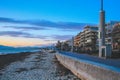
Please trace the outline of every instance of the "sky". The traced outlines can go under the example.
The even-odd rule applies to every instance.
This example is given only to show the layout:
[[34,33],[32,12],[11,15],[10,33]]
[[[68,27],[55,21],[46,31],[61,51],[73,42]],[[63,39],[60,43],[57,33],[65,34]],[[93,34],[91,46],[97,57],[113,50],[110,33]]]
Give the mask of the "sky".
[[[53,44],[60,40],[62,41],[70,39],[78,33],[83,30],[84,26],[87,25],[98,25],[99,23],[100,2],[100,0],[0,0],[0,45],[13,46],[41,46]],[[113,21],[120,21],[120,15],[119,17],[120,12],[119,7],[120,0],[104,0],[104,9],[106,12],[106,22]]]

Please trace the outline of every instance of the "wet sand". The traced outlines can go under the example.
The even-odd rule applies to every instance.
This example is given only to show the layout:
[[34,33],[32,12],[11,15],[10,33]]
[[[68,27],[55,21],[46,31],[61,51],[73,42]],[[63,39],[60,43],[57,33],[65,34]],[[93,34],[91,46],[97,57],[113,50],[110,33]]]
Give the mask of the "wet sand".
[[42,52],[35,52],[37,53],[30,54],[26,56],[25,56],[23,60],[20,60],[13,62],[7,66],[5,67],[1,70],[0,71],[0,80],[80,80],[67,69],[58,62],[54,55],[54,53]]
[[0,55],[0,71],[2,69],[11,63],[16,61],[20,61],[25,59],[28,55],[32,54],[32,52],[20,52],[22,53],[12,54],[6,54]]

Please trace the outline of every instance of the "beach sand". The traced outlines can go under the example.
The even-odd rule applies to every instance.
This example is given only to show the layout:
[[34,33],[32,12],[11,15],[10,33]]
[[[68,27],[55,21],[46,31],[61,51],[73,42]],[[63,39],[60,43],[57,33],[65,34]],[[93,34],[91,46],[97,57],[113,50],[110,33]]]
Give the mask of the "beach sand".
[[[0,70],[0,80],[81,80],[75,76],[75,75],[71,73],[71,71],[67,69],[59,63],[55,57],[55,53],[50,53],[46,51],[44,52],[40,52],[30,53],[10,55],[12,57],[7,57],[10,59],[7,59],[6,63],[9,63],[4,68]],[[17,58],[13,60],[12,59],[12,58]],[[8,60],[11,59],[11,61]]]
[[22,53],[10,54],[6,54],[0,55],[0,71],[2,69],[11,63],[16,61],[20,61],[25,59],[28,55],[32,54],[32,52],[20,52]]

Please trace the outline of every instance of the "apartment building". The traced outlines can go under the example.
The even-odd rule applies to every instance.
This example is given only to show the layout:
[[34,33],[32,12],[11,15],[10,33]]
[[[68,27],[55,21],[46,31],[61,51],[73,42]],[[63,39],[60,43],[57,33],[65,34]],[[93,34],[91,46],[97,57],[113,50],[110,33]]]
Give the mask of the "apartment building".
[[74,45],[75,51],[79,49],[82,51],[89,51],[87,50],[92,51],[93,51],[97,49],[98,49],[98,39],[97,41],[98,37],[98,27],[96,26],[92,26],[88,25],[86,26],[85,26],[83,31],[77,34],[74,38]]
[[113,27],[112,34],[112,42],[113,50],[115,50],[120,51],[120,23],[116,23]]
[[106,45],[109,44],[112,46],[112,49],[113,51],[119,48],[116,48],[120,45],[118,44],[119,42],[119,35],[120,37],[119,33],[120,35],[119,31],[119,27],[118,29],[120,22],[120,21],[110,21],[110,22],[106,24],[106,35],[105,42],[106,40]]
[[66,40],[65,43],[69,45],[67,46],[73,46],[72,41],[72,39],[68,39],[70,40]]
[[84,42],[84,47],[86,48],[83,48],[87,51],[88,50],[92,51],[96,50],[98,45],[97,41],[98,37],[98,27],[94,26],[88,26],[90,25],[86,26],[85,27],[83,33],[84,34],[82,42],[83,40]]
[[105,28],[106,30],[106,36],[105,40],[106,44],[111,44],[112,46],[112,40],[113,42],[112,36],[112,32],[115,24],[119,23],[119,21],[109,21],[111,22],[107,23]]
[[81,32],[77,34],[74,38],[74,45],[75,47],[79,47],[80,45],[80,36]]

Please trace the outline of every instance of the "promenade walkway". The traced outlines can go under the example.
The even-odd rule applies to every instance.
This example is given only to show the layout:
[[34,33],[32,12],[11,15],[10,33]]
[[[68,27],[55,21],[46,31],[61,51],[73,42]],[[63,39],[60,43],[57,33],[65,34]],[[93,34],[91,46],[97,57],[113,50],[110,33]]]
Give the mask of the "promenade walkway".
[[77,60],[83,61],[87,63],[89,63],[93,65],[105,68],[115,71],[120,72],[120,59],[106,59],[98,58],[98,57],[85,54],[81,54],[69,52],[60,52],[58,53],[72,58],[73,58]]

